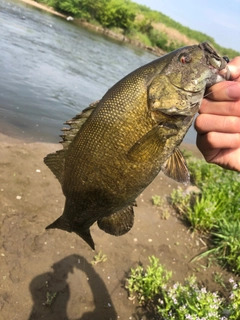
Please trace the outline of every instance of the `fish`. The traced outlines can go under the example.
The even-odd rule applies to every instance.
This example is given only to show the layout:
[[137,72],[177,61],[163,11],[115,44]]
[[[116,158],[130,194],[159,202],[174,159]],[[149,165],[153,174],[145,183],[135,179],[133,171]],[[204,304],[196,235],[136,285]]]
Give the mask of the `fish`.
[[197,45],[183,47],[169,53],[137,69],[126,76],[110,88],[101,99],[91,104],[79,114],[65,123],[68,127],[63,127],[62,142],[63,148],[46,156],[43,160],[59,181],[65,198],[65,205],[62,215],[49,225],[45,229],[58,229],[76,233],[94,250],[95,245],[90,232],[90,228],[96,221],[99,228],[107,233],[117,236],[125,234],[134,226],[134,206],[136,206],[136,199],[161,171],[174,180],[185,183],[189,181],[189,172],[179,146],[192,123],[194,117],[198,111],[206,89],[217,82],[224,81],[230,77],[226,58],[220,56],[208,42],[204,42]]

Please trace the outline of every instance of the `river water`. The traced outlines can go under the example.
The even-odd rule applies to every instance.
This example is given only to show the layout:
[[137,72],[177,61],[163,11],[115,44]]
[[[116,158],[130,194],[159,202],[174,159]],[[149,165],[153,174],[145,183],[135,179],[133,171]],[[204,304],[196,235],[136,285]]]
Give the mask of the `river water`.
[[[60,130],[64,121],[70,119],[94,101],[100,99],[110,87],[124,76],[138,67],[155,59],[156,56],[127,44],[118,42],[101,35],[78,26],[62,18],[32,7],[15,0],[0,0],[0,132],[5,134],[30,141],[58,142]],[[194,143],[196,135],[192,127],[185,138],[185,142]]]

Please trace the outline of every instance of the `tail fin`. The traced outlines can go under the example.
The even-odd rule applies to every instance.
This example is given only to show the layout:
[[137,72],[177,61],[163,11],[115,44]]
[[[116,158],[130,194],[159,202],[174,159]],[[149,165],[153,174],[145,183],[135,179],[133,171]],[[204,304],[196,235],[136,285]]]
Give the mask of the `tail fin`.
[[78,235],[94,250],[95,250],[95,246],[92,238],[90,233],[90,229],[88,228],[83,228],[80,226],[75,222],[73,226],[70,226],[69,222],[62,216],[61,216],[51,224],[46,227],[46,229],[55,229],[55,228],[66,231],[70,232],[74,232]]
[[62,217],[64,216],[61,216],[52,223],[45,228],[48,229],[55,229],[55,228],[70,232],[72,231],[70,226],[67,220]]
[[74,232],[82,238],[94,251],[95,249],[95,245],[91,235],[90,230],[89,228],[80,230],[77,230],[79,229],[74,227],[74,230],[71,230]]

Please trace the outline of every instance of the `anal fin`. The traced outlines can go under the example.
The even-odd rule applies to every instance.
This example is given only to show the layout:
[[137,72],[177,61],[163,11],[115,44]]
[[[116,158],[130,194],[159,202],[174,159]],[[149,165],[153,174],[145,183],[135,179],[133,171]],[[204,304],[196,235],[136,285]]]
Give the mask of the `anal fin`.
[[[111,215],[98,220],[97,222],[100,229],[101,229],[107,233],[112,234],[110,235],[120,236],[128,232],[132,227],[134,223],[134,212],[133,207],[134,206],[130,205],[123,209],[112,214]],[[133,205],[137,205],[134,202]]]

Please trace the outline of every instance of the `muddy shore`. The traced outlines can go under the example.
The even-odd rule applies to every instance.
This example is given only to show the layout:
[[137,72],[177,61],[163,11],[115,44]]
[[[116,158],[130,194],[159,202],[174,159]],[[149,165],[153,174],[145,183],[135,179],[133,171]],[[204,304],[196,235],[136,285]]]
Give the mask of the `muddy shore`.
[[[172,209],[168,205],[166,199],[174,188],[180,185],[160,174],[137,200],[138,206],[135,210],[135,224],[131,231],[122,237],[114,237],[103,232],[95,225],[91,228],[93,238],[96,244],[96,252],[92,251],[76,234],[72,234],[57,230],[45,230],[46,226],[62,214],[64,200],[59,183],[43,162],[43,157],[50,153],[62,147],[58,144],[37,143],[28,143],[0,134],[0,202],[1,206],[0,229],[0,320],[10,320],[42,319],[46,320],[77,319],[101,320],[112,319],[152,319],[149,315],[144,316],[143,310],[139,309],[135,301],[128,300],[128,294],[124,287],[128,271],[140,262],[147,265],[149,256],[154,255],[169,269],[173,271],[173,280],[183,281],[186,276],[194,273],[209,289],[218,290],[220,289],[213,279],[214,272],[223,272],[219,267],[213,266],[206,268],[203,261],[190,263],[191,258],[203,249],[204,244],[197,236],[193,236],[177,217]],[[154,207],[151,200],[152,195],[159,195],[166,200],[163,208]],[[96,265],[91,263],[100,250],[106,255],[107,260]],[[193,151],[199,154],[194,146],[189,146]],[[224,276],[227,280],[231,276],[224,272]]]

